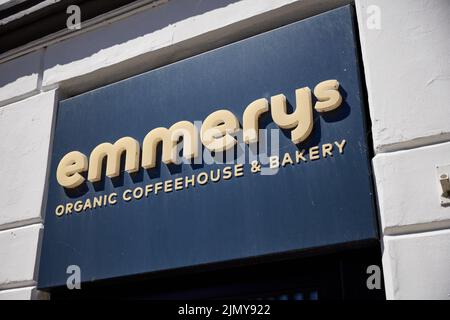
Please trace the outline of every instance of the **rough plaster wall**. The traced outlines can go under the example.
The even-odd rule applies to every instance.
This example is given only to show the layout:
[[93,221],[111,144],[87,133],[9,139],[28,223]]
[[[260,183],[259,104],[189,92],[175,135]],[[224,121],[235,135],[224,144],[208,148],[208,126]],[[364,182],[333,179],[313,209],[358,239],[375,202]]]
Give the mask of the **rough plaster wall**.
[[[356,3],[372,125],[372,133],[376,155],[373,161],[379,205],[381,226],[384,236],[383,262],[387,297],[391,299],[450,299],[450,284],[448,280],[450,239],[450,207],[441,207],[439,199],[441,189],[437,179],[436,166],[450,164],[450,140],[450,19],[450,0],[357,0]],[[381,29],[371,28],[375,11],[379,13]]]
[[[36,95],[18,102],[0,108],[0,242],[0,299],[44,298],[45,296],[35,291],[40,244],[42,233],[42,209],[45,192],[48,158],[55,103],[55,90]],[[28,287],[28,289],[14,290],[14,288]]]
[[0,136],[2,140],[0,147],[0,193],[0,230],[25,223],[42,222],[41,209],[46,179],[48,157],[55,101],[55,91],[40,94],[10,105],[0,108]]
[[[450,109],[447,104],[450,99],[450,25],[449,21],[450,9],[450,0],[403,0],[397,1],[381,0],[356,1],[360,20],[362,50],[364,57],[374,143],[376,152],[392,151],[449,140],[450,136]],[[372,12],[370,6],[376,6],[380,9],[381,29],[368,29],[367,20],[371,15],[367,11]]]

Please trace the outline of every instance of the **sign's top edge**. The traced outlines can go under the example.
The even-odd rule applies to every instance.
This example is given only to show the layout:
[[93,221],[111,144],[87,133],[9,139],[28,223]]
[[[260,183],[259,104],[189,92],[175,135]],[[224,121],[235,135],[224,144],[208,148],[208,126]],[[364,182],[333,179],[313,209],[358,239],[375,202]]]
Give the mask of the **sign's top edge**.
[[274,32],[277,32],[290,27],[295,24],[313,21],[317,19],[323,18],[329,14],[332,13],[336,14],[345,12],[350,14],[352,20],[354,19],[353,15],[352,4],[348,4],[343,6],[324,12],[281,26],[234,42],[197,54],[150,70],[140,73],[134,75],[109,84],[104,85],[99,87],[82,93],[65,99],[60,100],[59,103],[66,103],[82,96],[98,92],[104,89],[108,88],[153,72],[162,71],[167,68],[169,68],[179,64],[204,55],[210,54],[216,51],[224,48],[236,46],[245,41],[259,38]]

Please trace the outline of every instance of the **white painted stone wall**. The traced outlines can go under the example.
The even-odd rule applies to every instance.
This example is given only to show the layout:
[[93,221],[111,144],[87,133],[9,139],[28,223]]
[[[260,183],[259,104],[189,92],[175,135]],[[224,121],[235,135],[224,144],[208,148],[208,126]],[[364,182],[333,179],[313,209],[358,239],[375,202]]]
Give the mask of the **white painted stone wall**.
[[[373,161],[379,205],[381,228],[384,235],[383,261],[387,298],[392,299],[450,299],[450,207],[441,207],[439,200],[440,190],[435,166],[450,164],[450,85],[450,0],[360,0],[356,2],[372,125],[372,134],[376,155]],[[373,13],[379,10],[382,28],[373,30]]]
[[42,50],[39,50],[10,61],[0,64],[0,106],[5,105],[23,98],[37,93],[40,84],[39,73],[41,66],[41,61],[43,58],[43,54]]
[[0,164],[1,168],[0,193],[0,230],[26,223],[42,223],[42,199],[44,192],[46,179],[46,173],[55,101],[55,91],[42,93],[16,103],[0,108],[0,136],[2,140],[0,147]]
[[[34,299],[48,296],[35,290],[46,176],[57,92],[59,97],[80,93],[285,24],[352,2],[348,0],[167,0],[156,6],[128,14],[126,18],[108,20],[92,28],[74,33],[62,41],[52,42],[11,60],[0,56],[0,221],[0,299]],[[387,295],[389,299],[420,298],[449,299],[450,289],[447,272],[450,268],[450,208],[442,208],[438,201],[438,186],[434,166],[450,163],[450,109],[447,104],[450,99],[450,22],[450,0],[355,0],[356,4],[368,93],[373,138],[376,155],[373,161],[379,200],[381,227],[384,245],[383,262]],[[373,8],[380,10],[381,30],[368,28],[367,21],[373,14]]]
[[39,252],[43,226],[42,224],[43,200],[45,196],[46,177],[55,102],[55,91],[48,91],[0,108],[0,253],[0,299],[18,299],[45,298],[46,294],[35,291],[39,258]]

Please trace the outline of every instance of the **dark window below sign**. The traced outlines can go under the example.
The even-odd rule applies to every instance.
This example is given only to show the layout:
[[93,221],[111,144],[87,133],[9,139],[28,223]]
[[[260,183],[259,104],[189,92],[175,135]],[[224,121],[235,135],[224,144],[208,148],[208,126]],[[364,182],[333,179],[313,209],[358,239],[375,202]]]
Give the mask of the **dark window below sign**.
[[266,262],[243,266],[218,267],[211,270],[193,269],[185,272],[169,273],[151,278],[135,277],[126,278],[121,280],[87,284],[80,290],[54,289],[51,294],[51,299],[109,299],[176,300],[183,299],[194,300],[198,299],[219,300],[275,301],[284,300],[296,301],[303,300],[380,300],[385,299],[383,280],[381,278],[381,289],[368,290],[367,281],[370,275],[366,269],[373,264],[381,267],[381,250],[378,244],[359,249],[355,249],[303,258],[292,258],[287,260]]

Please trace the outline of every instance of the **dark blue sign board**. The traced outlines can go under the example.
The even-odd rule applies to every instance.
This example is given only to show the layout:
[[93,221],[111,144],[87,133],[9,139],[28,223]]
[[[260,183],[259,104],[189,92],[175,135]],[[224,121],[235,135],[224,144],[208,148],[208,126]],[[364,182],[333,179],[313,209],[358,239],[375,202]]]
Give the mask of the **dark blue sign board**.
[[[39,278],[39,288],[48,288],[65,285],[68,265],[80,266],[82,282],[140,274],[169,269],[298,251],[378,238],[365,125],[364,105],[352,8],[346,6],[140,75],[60,102],[55,130]],[[97,145],[127,136],[141,141],[150,130],[159,127],[168,127],[177,122],[202,120],[217,109],[229,109],[241,120],[246,106],[256,99],[284,93],[291,105],[295,106],[295,89],[314,86],[327,79],[338,79],[344,104],[338,109],[326,114],[314,113],[314,127],[310,137],[299,145],[294,145],[284,130],[280,135],[280,151],[293,153],[316,146],[346,140],[345,152],[299,165],[285,165],[274,175],[252,174],[250,166],[244,166],[244,175],[230,180],[168,193],[153,194],[147,198],[127,202],[120,199],[123,191],[148,184],[210,171],[225,165],[215,164],[168,166],[159,162],[156,170],[142,170],[135,174],[123,173],[119,178],[104,178],[98,183],[86,183],[75,191],[66,190],[57,183],[56,174],[58,163],[66,153],[76,150],[88,156]],[[59,216],[54,213],[57,206],[113,193],[119,194],[116,205]],[[269,115],[262,128],[277,129]]]

